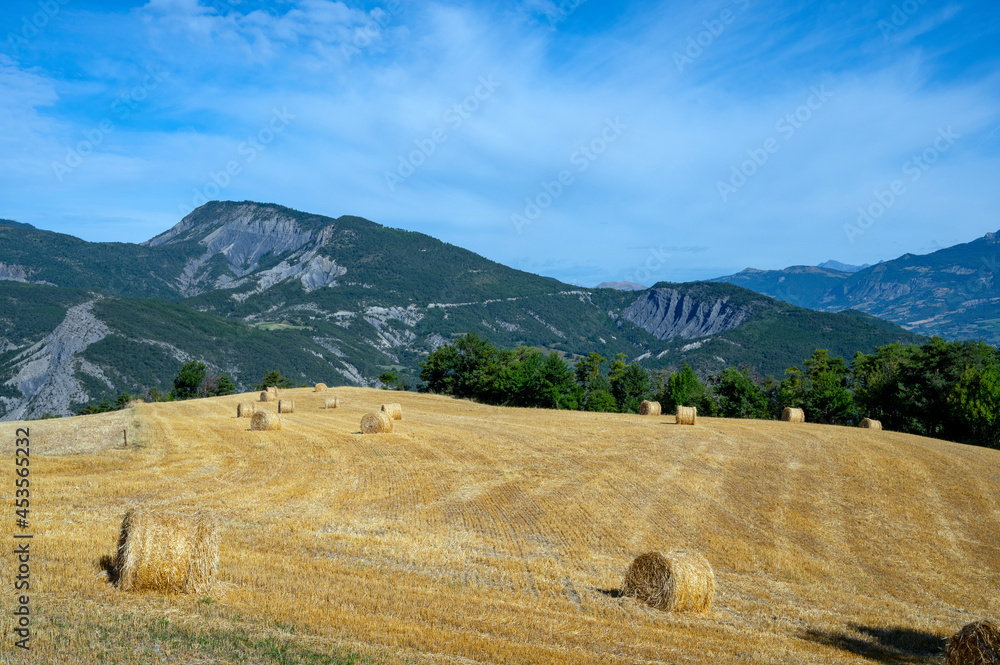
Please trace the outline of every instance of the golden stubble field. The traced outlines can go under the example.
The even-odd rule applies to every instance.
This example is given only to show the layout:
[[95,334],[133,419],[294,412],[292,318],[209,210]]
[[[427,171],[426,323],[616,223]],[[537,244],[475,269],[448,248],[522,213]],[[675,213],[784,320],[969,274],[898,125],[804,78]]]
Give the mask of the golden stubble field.
[[[939,663],[943,639],[971,620],[1000,617],[1000,452],[898,434],[828,426],[700,418],[696,427],[676,426],[673,418],[496,408],[435,396],[337,388],[320,395],[306,388],[281,392],[297,401],[280,432],[250,432],[248,419],[235,419],[236,404],[254,395],[139,406],[122,413],[31,423],[33,662],[184,663],[278,662],[283,663]],[[100,559],[113,553],[123,513],[129,505],[213,512],[222,524],[218,587],[209,597],[120,592],[107,582]],[[667,615],[617,595],[623,573],[635,555],[651,550],[695,549],[713,564],[719,589],[710,615]],[[22,662],[12,634],[14,422],[0,424],[3,495],[0,655],[4,662]],[[404,416],[392,434],[360,435],[360,417],[387,401],[401,402]],[[323,398],[341,398],[341,409],[322,410]],[[122,448],[122,428],[128,428],[131,448]]]

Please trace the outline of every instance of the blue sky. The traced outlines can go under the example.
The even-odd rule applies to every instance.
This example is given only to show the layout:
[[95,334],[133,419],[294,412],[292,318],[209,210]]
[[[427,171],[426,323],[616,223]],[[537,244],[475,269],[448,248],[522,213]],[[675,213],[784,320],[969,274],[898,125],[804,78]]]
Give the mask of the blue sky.
[[168,228],[205,199],[266,201],[329,216],[352,214],[440,238],[511,266],[588,286],[607,280],[684,281],[728,274],[749,266],[769,268],[834,259],[850,263],[872,262],[968,241],[1000,228],[1000,12],[995,0],[953,3],[928,0],[817,3],[746,0],[686,3],[525,0],[518,2],[331,2],[324,0],[151,0],[145,3],[38,0],[3,2],[0,22],[0,216],[96,241],[144,241]]

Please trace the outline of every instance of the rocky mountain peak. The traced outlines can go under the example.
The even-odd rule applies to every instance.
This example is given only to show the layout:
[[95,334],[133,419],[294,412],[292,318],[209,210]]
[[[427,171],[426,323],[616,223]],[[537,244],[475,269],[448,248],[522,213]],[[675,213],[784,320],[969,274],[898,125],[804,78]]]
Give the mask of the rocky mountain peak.
[[856,273],[866,268],[870,267],[870,264],[855,265],[845,263],[831,259],[817,265],[817,267],[841,272]]
[[300,233],[294,219],[279,206],[249,202],[222,202],[214,201],[201,206],[187,215],[171,229],[143,243],[144,246],[155,247],[192,241],[221,250],[227,248],[226,241],[238,236],[263,237],[278,236],[279,240]]
[[[292,212],[280,206],[247,202],[211,202],[196,209],[168,231],[144,243],[148,247],[195,242],[203,248],[201,253],[188,259],[177,281],[179,289],[184,296],[193,296],[215,289],[243,290],[232,295],[234,299],[241,301],[286,279],[300,279],[307,292],[335,283],[336,278],[346,273],[346,269],[317,252],[332,238],[333,230],[330,225],[312,229],[304,229]],[[224,258],[225,266],[220,275],[217,257]],[[315,218],[321,224],[333,224],[333,219]],[[277,261],[277,265],[260,265],[265,256],[271,262]]]

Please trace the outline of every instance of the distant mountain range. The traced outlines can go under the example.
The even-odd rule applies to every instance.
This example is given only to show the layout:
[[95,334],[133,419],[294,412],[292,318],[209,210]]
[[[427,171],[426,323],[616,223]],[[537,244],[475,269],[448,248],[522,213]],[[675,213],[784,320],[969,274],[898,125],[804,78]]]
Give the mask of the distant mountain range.
[[585,289],[507,267],[426,235],[389,228],[358,217],[327,218],[269,204],[212,202],[194,211],[169,230],[143,244],[93,243],[24,225],[0,224],[0,418],[10,420],[50,413],[67,414],[83,403],[154,387],[167,391],[182,362],[197,358],[246,389],[274,368],[300,383],[375,385],[377,375],[392,367],[415,381],[419,361],[434,349],[464,333],[479,332],[500,346],[530,345],[576,357],[596,350],[609,358],[620,352],[650,368],[678,368],[687,362],[703,373],[740,363],[777,376],[819,347],[847,357],[892,342],[917,342],[920,338],[896,326],[860,312],[824,313],[811,311],[726,283],[657,284],[646,290]]
[[842,272],[855,273],[870,266],[870,264],[866,264],[859,266],[844,263],[834,260],[829,260],[819,264],[818,267]]
[[925,335],[939,335],[951,340],[982,339],[993,344],[1000,344],[1000,242],[997,233],[988,233],[981,238],[924,255],[909,254],[852,272],[832,269],[829,262],[823,267],[796,266],[770,271],[750,269],[711,281],[734,284],[802,307],[830,312],[854,309],[894,322],[911,331]]
[[599,289],[606,288],[629,291],[640,291],[645,290],[649,287],[632,282],[626,281],[616,281],[614,282],[603,282],[594,287]]

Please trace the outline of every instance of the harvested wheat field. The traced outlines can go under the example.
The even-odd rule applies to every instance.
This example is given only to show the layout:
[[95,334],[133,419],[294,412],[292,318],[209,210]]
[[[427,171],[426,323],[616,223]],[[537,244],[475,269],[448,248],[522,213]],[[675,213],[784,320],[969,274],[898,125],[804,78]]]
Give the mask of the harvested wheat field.
[[[1000,618],[1000,452],[888,432],[875,436],[858,428],[700,418],[697,427],[674,427],[674,418],[497,408],[439,397],[394,392],[407,416],[390,434],[363,436],[358,422],[384,399],[384,391],[338,388],[342,407],[323,410],[325,396],[309,388],[282,391],[302,412],[279,431],[252,431],[232,414],[251,394],[137,407],[129,418],[129,449],[110,436],[97,443],[75,435],[90,417],[32,422],[32,591],[34,663],[280,662],[285,663],[942,663],[946,639],[973,621]],[[153,510],[210,513],[220,528],[215,588],[201,595],[119,590],[102,567],[115,552],[123,512],[134,504]],[[717,592],[705,614],[664,613],[619,592],[631,561],[644,552],[680,550],[701,553],[714,571]],[[0,587],[12,589],[12,519],[0,519]],[[6,610],[0,619],[0,660],[13,660],[13,616]],[[12,470],[15,424],[2,423],[0,443]],[[2,496],[9,518],[14,510],[11,491]]]

